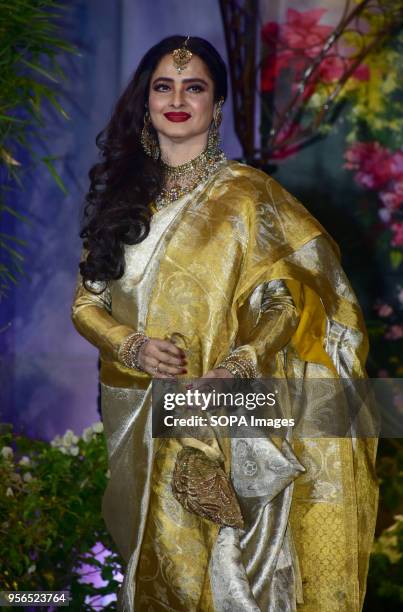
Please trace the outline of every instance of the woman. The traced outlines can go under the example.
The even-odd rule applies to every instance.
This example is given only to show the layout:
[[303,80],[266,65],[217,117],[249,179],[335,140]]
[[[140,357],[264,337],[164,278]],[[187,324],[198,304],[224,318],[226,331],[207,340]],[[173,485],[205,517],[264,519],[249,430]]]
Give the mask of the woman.
[[[118,102],[108,125],[96,140],[103,157],[92,169],[83,230],[84,247],[71,318],[80,334],[100,349],[102,409],[111,475],[103,500],[103,517],[127,566],[118,604],[123,611],[248,611],[358,612],[362,607],[377,504],[377,488],[374,473],[375,443],[351,438],[325,438],[276,443],[271,437],[213,442],[211,456],[220,455],[244,520],[242,528],[224,525],[189,511],[175,494],[173,476],[181,449],[193,440],[153,440],[151,429],[151,379],[176,377],[229,378],[275,377],[283,379],[364,378],[367,338],[362,316],[354,294],[340,266],[338,247],[324,229],[293,196],[271,177],[251,167],[226,159],[218,145],[222,105],[227,95],[226,67],[216,50],[202,38],[173,36],[150,48]],[[244,482],[253,483],[253,496]]]

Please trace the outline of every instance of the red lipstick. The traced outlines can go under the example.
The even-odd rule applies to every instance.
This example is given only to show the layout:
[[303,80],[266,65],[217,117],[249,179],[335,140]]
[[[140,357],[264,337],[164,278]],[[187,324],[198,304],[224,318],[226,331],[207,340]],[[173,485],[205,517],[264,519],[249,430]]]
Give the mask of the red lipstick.
[[169,121],[176,122],[182,122],[188,120],[191,116],[191,115],[185,112],[169,112],[164,114],[164,115]]

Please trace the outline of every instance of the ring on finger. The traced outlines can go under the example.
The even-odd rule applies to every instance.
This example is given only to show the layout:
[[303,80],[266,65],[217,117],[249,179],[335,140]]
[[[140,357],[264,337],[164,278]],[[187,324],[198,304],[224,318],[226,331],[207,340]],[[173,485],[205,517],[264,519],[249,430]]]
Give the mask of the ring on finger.
[[159,361],[157,365],[154,368],[154,373],[157,374],[162,372],[159,370],[159,366],[161,362]]

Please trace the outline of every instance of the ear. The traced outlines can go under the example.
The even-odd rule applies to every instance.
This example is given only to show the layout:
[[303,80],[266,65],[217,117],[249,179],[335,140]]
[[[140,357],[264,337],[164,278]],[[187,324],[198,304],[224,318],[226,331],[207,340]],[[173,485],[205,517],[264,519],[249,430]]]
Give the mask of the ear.
[[217,120],[218,118],[219,123],[221,122],[222,112],[222,107],[224,103],[224,99],[222,96],[219,100],[214,103],[213,114],[213,120]]

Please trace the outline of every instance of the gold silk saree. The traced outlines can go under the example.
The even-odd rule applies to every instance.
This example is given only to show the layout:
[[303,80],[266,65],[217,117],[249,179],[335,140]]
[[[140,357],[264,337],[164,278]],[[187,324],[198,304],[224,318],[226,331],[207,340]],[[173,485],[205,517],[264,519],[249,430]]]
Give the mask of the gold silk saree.
[[[223,527],[185,511],[172,494],[171,479],[177,453],[182,447],[178,440],[153,439],[151,428],[151,379],[148,374],[124,367],[118,360],[118,350],[125,337],[138,330],[158,339],[177,331],[187,339],[188,377],[200,377],[232,353],[253,362],[260,377],[299,378],[364,378],[368,343],[360,306],[340,265],[339,248],[316,219],[273,178],[251,167],[227,160],[214,175],[188,194],[153,214],[150,233],[142,243],[125,247],[125,272],[121,279],[110,282],[98,296],[84,289],[79,275],[71,316],[78,332],[100,349],[102,411],[111,475],[102,503],[103,518],[125,562],[125,579],[119,594],[119,611],[224,612],[359,612],[362,608],[377,507],[377,483],[375,473],[376,439],[320,438],[277,443],[269,438],[227,440],[223,447],[226,469],[231,476],[246,521],[245,530]],[[253,482],[254,496],[249,495],[246,482]]]

